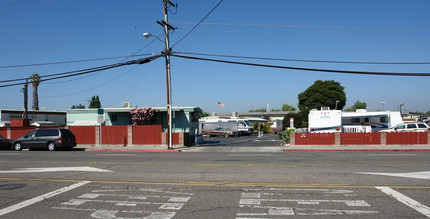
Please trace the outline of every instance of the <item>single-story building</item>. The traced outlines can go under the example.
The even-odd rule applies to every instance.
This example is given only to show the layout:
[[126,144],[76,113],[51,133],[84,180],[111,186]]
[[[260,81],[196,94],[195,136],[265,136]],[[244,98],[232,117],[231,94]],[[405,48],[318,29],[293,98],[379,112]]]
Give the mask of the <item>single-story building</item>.
[[[66,111],[55,111],[41,110],[35,111],[29,110],[28,113],[29,124],[35,126],[64,126],[66,123]],[[9,127],[11,123],[10,124],[10,120],[16,118],[24,118],[24,110],[6,109],[0,109],[0,127]]]
[[[131,111],[135,108],[111,108],[89,109],[71,109],[67,110],[67,126],[109,126],[128,125],[132,125],[132,118]],[[198,120],[203,111],[198,107],[172,107],[172,133],[189,133],[189,144],[195,144],[195,140],[199,132]],[[152,109],[156,111],[156,119],[153,125],[161,125],[163,132],[167,132],[167,107],[152,107]]]

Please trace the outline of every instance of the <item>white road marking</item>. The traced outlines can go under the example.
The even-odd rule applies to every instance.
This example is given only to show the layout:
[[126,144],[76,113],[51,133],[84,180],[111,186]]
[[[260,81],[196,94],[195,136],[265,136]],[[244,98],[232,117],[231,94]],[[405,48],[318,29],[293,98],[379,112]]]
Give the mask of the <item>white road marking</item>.
[[[83,194],[66,202],[61,203],[62,206],[52,207],[52,209],[79,211],[90,211],[90,217],[94,218],[113,219],[133,219],[137,218],[158,219],[169,219],[175,216],[175,215],[191,198],[192,193],[187,193],[171,191],[165,191],[161,189],[143,188],[134,189],[109,188],[94,190],[89,193]],[[108,209],[86,208],[86,206],[101,206],[105,207],[114,205],[116,209]],[[141,211],[142,205],[147,205],[149,209],[154,209],[154,211],[148,210]],[[131,216],[132,217],[123,217],[124,214]],[[128,194],[129,192],[133,192],[133,194]],[[152,194],[154,193],[162,193],[160,194]],[[138,194],[142,192],[145,194]],[[121,209],[126,208],[127,210]]]
[[367,172],[356,172],[359,174],[379,175],[387,176],[391,176],[408,178],[425,179],[430,179],[430,171],[423,171],[421,172],[400,173],[385,173]]
[[123,153],[121,154],[95,154],[98,156],[134,156],[137,154]]
[[241,156],[245,157],[249,156],[252,157],[259,156],[263,156],[267,157],[272,155],[270,154],[229,154],[226,156]]
[[396,199],[397,200],[413,209],[430,218],[430,207],[424,205],[400,193],[388,187],[374,187],[380,190],[386,194]]
[[371,156],[415,156],[418,154],[368,154]]
[[40,168],[19,168],[14,170],[4,171],[0,171],[0,173],[26,173],[45,172],[68,172],[72,171],[89,172],[113,172],[113,171],[102,169],[86,166],[81,166],[79,167],[60,167]]
[[55,196],[60,194],[74,189],[87,184],[91,182],[89,181],[83,181],[71,185],[66,187],[61,188],[59,189],[36,197],[22,202],[8,207],[0,210],[0,216],[4,215],[36,203]]

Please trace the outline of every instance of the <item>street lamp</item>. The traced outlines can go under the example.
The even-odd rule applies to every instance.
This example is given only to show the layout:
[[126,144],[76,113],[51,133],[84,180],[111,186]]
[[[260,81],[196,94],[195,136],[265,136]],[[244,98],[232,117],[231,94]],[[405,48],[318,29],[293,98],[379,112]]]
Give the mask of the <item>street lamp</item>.
[[[172,101],[171,86],[171,82],[170,57],[171,49],[169,45],[169,38],[167,26],[165,28],[165,39],[164,41],[159,38],[156,36],[149,33],[143,33],[143,36],[147,39],[151,37],[154,37],[165,44],[165,50],[162,52],[165,57],[166,63],[166,71],[167,91],[167,113],[168,139],[168,149],[173,149],[172,134],[172,107],[171,105]],[[165,20],[167,20],[167,15],[165,12]]]
[[156,36],[151,34],[152,33],[143,33],[143,36],[147,39],[151,37],[154,37],[160,41],[164,43],[164,41],[160,39],[160,38]]

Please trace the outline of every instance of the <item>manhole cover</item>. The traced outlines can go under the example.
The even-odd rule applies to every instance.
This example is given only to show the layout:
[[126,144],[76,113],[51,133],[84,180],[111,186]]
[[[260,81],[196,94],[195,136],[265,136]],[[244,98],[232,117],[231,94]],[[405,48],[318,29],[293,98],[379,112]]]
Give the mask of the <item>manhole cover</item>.
[[0,185],[0,190],[9,190],[18,189],[26,186],[26,184],[2,184],[4,185]]

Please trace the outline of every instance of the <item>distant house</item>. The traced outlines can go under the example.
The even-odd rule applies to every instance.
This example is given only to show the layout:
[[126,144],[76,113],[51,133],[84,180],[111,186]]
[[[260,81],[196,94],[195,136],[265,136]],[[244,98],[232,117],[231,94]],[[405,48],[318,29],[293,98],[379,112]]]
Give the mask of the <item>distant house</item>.
[[[132,108],[111,108],[89,109],[71,109],[67,110],[67,126],[107,126],[128,125],[132,125],[131,112]],[[198,134],[198,120],[201,113],[202,115],[202,110],[198,107],[172,107],[172,132],[183,133],[188,133],[191,145],[195,143],[194,140]],[[167,132],[167,107],[152,107],[152,109],[157,110],[155,125],[161,125],[163,132]]]
[[[39,111],[28,111],[29,124],[35,126],[64,126],[66,123],[66,111],[49,111],[41,110]],[[7,127],[11,125],[10,121],[12,117],[12,119],[19,118],[24,118],[24,110],[4,109],[0,109],[0,127]]]

